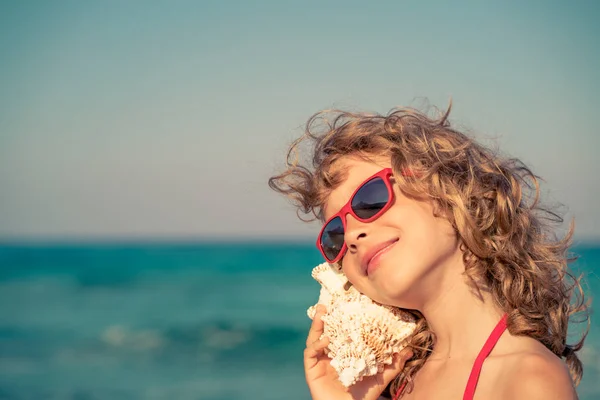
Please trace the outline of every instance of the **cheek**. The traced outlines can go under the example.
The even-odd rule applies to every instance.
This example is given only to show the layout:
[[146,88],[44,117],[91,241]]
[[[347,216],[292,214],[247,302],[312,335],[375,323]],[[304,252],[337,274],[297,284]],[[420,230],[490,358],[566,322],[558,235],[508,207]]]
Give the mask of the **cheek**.
[[458,239],[452,226],[448,221],[431,217],[421,228],[416,230],[415,235],[411,238],[411,242],[407,245],[413,248],[412,254],[416,259],[423,258],[428,259],[445,257],[456,250],[458,243]]
[[342,261],[342,271],[344,274],[352,284],[355,284],[357,276],[356,268],[353,267],[352,262],[349,257],[344,257]]
[[434,217],[432,210],[427,206],[415,206],[405,209],[396,217],[401,223],[401,228],[407,232],[407,236],[414,240],[427,241],[432,239],[439,235],[445,235],[448,230],[449,223],[445,220]]
[[368,290],[368,284],[364,281],[369,279],[360,273],[360,266],[356,264],[356,261],[354,261],[350,258],[342,263],[342,271],[347,278],[350,283],[361,293],[366,294],[364,290]]

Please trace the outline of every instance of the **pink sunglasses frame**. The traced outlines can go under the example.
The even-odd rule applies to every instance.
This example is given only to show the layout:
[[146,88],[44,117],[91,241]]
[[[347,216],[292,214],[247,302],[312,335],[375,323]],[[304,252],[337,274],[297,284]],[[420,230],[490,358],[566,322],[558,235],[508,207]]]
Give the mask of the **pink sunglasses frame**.
[[[394,194],[390,177],[394,175],[392,168],[385,168],[369,177],[359,185],[350,197],[348,202],[335,214],[328,219],[323,225],[317,237],[316,245],[323,256],[328,263],[333,264],[339,261],[344,255],[347,250],[347,246],[345,241],[339,253],[334,260],[329,260],[324,251],[321,244],[322,235],[327,225],[335,218],[340,217],[345,232],[347,223],[346,218],[347,214],[351,215],[356,219],[364,223],[368,223],[373,221],[378,218],[389,209],[393,202]],[[388,201],[385,206],[372,217],[365,219],[358,217],[351,206],[353,199],[357,192],[363,188],[363,186],[375,178],[381,178],[384,182],[387,188],[389,197]]]

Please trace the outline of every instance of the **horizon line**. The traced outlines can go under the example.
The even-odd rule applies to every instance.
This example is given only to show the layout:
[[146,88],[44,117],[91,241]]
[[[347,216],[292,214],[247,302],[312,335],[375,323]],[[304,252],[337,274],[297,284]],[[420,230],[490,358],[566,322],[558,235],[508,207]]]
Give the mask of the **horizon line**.
[[[147,236],[143,235],[137,236],[132,235],[128,236],[72,236],[34,236],[20,237],[0,236],[0,246],[26,246],[37,245],[44,246],[85,245],[198,245],[251,244],[258,244],[306,245],[315,246],[315,237],[306,235],[274,236],[265,235],[261,236],[241,236],[237,235],[227,236],[223,235],[211,236]],[[600,246],[600,238],[589,237],[585,238],[575,238],[570,247],[595,247]]]

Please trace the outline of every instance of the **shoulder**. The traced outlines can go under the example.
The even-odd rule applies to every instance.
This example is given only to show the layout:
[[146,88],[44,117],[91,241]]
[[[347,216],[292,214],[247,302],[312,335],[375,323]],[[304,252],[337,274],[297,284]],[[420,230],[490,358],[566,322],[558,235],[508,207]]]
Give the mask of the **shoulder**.
[[577,399],[577,395],[566,364],[558,357],[545,348],[545,351],[538,351],[520,352],[511,356],[511,360],[506,364],[511,367],[506,371],[505,394],[505,398],[517,400],[531,400],[542,399],[547,400],[558,399],[562,400]]

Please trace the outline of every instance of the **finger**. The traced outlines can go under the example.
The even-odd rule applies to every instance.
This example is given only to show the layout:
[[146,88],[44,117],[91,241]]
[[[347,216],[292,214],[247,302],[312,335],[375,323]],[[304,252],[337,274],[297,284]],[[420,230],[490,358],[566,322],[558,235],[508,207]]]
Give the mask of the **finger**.
[[405,347],[399,354],[400,362],[403,364],[411,358],[412,358],[414,354],[411,348],[409,347]]
[[319,357],[324,353],[324,349],[328,346],[330,340],[326,337],[316,341],[310,346],[305,349],[304,354],[304,360],[306,369],[309,369],[315,366],[319,360]]
[[305,349],[305,354],[307,354],[311,357],[314,357],[320,355],[329,344],[329,338],[325,337],[321,339],[320,339],[315,342],[310,346]]
[[407,360],[408,360],[413,356],[413,352],[410,348],[406,348],[398,354],[394,354],[391,365],[384,369],[383,376],[384,384],[386,385],[400,373],[403,369]]
[[324,323],[321,318],[325,313],[323,308],[318,308],[310,328],[307,338],[306,343],[306,347],[310,347],[313,343],[319,340],[324,330]]

